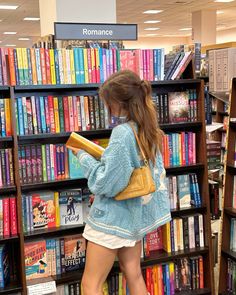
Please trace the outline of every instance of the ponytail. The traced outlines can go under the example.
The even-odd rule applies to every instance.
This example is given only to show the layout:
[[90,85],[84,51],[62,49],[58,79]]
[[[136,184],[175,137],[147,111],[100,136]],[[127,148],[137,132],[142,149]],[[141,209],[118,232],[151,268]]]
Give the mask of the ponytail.
[[124,70],[116,73],[109,77],[99,90],[99,94],[109,109],[112,109],[112,103],[119,103],[121,108],[127,113],[127,120],[135,122],[138,127],[138,134],[141,145],[148,160],[150,160],[154,163],[158,152],[162,150],[162,140],[163,134],[158,126],[156,109],[152,100],[152,91],[150,83],[145,80],[141,80],[138,75],[128,70]]

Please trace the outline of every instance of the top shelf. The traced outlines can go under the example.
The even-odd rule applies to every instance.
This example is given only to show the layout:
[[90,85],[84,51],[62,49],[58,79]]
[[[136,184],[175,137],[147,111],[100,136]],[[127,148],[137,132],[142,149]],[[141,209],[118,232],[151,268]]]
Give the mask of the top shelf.
[[[95,83],[91,84],[72,84],[52,85],[16,85],[14,88],[16,92],[20,91],[39,90],[64,90],[69,89],[67,90],[74,89],[95,89],[99,88],[101,84],[99,83]],[[170,85],[195,84],[201,83],[201,79],[184,79],[180,80],[172,80],[156,81],[150,82],[152,86],[166,85]],[[9,87],[5,88],[9,90]]]

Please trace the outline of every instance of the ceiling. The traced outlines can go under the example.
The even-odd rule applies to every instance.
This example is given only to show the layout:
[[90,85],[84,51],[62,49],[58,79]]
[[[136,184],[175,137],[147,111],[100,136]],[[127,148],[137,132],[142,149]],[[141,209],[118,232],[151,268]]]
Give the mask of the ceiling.
[[[181,28],[191,27],[191,13],[198,10],[204,9],[219,10],[224,12],[224,13],[217,15],[217,23],[219,26],[218,30],[223,30],[232,28],[236,28],[236,1],[229,3],[216,3],[211,0],[125,0],[117,0],[117,22],[122,23],[137,23],[139,30],[139,36],[148,37],[150,36],[147,34],[156,34],[162,36],[170,35],[175,36],[186,36],[191,34],[191,31],[180,31]],[[30,45],[40,37],[40,25],[39,21],[24,21],[23,17],[39,17],[39,0],[0,0],[0,4],[13,5],[20,5],[16,10],[0,10],[0,46],[5,46],[8,44],[14,44],[19,47],[23,47],[32,46]],[[164,10],[161,13],[152,15],[148,14],[144,14],[142,12],[150,9],[155,9]],[[143,23],[148,20],[159,20],[162,22],[155,24],[145,24]],[[4,31],[14,31],[18,33],[15,35],[3,35]],[[161,28],[155,31],[148,31],[143,29],[152,27],[152,28],[156,27]],[[29,37],[31,41],[20,41],[17,39],[23,37]]]

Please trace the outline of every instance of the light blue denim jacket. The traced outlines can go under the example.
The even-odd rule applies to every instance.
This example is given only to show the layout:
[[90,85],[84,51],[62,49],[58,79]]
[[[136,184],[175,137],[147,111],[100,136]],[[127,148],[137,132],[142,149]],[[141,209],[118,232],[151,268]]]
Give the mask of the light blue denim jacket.
[[151,166],[152,173],[156,184],[156,191],[150,195],[122,201],[117,201],[113,198],[127,186],[133,170],[140,166],[139,152],[133,132],[128,123],[117,126],[113,129],[108,146],[105,151],[100,161],[98,161],[86,152],[81,150],[77,156],[84,174],[88,181],[88,186],[91,192],[95,194],[95,199],[90,211],[87,222],[92,228],[102,232],[133,240],[140,240],[147,233],[166,223],[171,220],[169,199],[166,184],[166,176],[161,154],[157,155],[155,167]]

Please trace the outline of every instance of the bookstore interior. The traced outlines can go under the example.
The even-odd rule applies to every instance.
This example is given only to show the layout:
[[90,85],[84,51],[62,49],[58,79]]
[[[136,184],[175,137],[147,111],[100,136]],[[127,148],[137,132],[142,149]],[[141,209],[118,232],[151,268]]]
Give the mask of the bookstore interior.
[[[166,186],[170,204],[171,220],[142,237],[141,267],[148,295],[199,294],[236,294],[236,17],[236,0],[98,0],[0,0],[0,294],[40,294],[78,295],[83,294],[81,281],[86,261],[86,248],[88,243],[82,234],[96,194],[90,190],[80,164],[71,147],[85,149],[89,147],[100,155],[108,145],[112,130],[121,123],[118,118],[110,116],[110,112],[99,95],[99,88],[113,73],[127,69],[139,75],[141,79],[149,81],[152,89],[152,102],[155,107],[159,125],[163,132],[162,145],[162,156],[166,174]],[[103,295],[141,295],[130,293],[126,278],[121,271],[117,258],[103,285]]]

